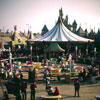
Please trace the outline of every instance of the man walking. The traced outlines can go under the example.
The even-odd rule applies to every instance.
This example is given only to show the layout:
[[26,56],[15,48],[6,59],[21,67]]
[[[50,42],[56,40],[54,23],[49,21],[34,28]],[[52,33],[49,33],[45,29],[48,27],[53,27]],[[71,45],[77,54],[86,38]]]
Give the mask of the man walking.
[[32,83],[30,87],[31,91],[31,100],[35,100],[35,89],[37,88],[36,83],[37,82],[33,82],[33,85]]
[[76,98],[76,92],[79,98],[79,94],[80,84],[78,79],[76,79],[74,85],[75,91],[75,95],[74,95]]

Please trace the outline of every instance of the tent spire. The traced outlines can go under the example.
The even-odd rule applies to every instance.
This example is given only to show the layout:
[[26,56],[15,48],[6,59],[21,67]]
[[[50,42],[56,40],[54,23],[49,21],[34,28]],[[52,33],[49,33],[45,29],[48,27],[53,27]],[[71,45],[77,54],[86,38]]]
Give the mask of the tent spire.
[[60,10],[59,8],[59,15],[58,19],[57,24],[62,24],[63,17],[63,13],[62,6]]
[[61,18],[62,20],[63,15],[62,6],[61,9],[59,11],[59,15]]

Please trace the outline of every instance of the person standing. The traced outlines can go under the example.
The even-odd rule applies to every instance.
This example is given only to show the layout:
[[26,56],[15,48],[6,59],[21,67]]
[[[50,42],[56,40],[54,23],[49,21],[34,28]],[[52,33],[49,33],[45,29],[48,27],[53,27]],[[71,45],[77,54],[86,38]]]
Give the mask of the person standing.
[[43,73],[44,74],[43,78],[45,82],[48,75],[46,69],[45,69]]
[[80,82],[84,81],[83,80],[83,74],[81,70],[78,76]]
[[46,92],[48,90],[50,86],[50,82],[47,76],[46,81]]
[[22,100],[21,95],[17,95],[15,100]]
[[21,87],[22,99],[25,100],[26,100],[27,95],[26,94],[27,83],[24,81],[25,82],[21,82]]
[[86,80],[86,71],[87,70],[83,69],[83,82],[87,81]]
[[29,69],[28,76],[30,82],[32,82],[32,73],[31,69]]
[[35,67],[32,73],[32,81],[35,82],[36,80],[36,70]]
[[33,82],[30,87],[31,91],[31,100],[35,100],[35,94],[37,86],[36,83],[37,82]]
[[79,96],[80,84],[79,80],[77,79],[76,79],[74,84],[75,94],[74,96],[76,97],[76,92],[79,98]]
[[9,100],[9,99],[8,95],[6,91],[4,91],[4,100]]
[[20,74],[20,79],[22,82],[23,78],[23,74],[20,70],[19,76]]
[[20,95],[20,85],[21,81],[19,75],[19,73],[14,81],[14,84],[16,88],[16,95]]

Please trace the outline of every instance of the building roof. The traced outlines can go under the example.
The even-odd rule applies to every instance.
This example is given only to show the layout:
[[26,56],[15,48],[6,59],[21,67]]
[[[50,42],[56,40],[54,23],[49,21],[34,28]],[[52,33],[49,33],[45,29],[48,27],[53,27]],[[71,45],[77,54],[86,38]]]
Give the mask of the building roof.
[[23,40],[19,33],[18,34],[17,27],[15,25],[14,29],[14,33],[11,38],[12,38],[13,41],[18,41],[18,40],[22,41]]
[[85,34],[85,32],[82,28],[81,26],[80,26],[77,31],[78,34]]
[[76,20],[75,21],[74,19],[73,26],[77,26]]
[[49,47],[44,50],[44,52],[65,52],[65,50],[60,47],[58,43],[51,43]]
[[42,32],[48,32],[48,29],[46,25],[44,25],[43,29],[42,27]]

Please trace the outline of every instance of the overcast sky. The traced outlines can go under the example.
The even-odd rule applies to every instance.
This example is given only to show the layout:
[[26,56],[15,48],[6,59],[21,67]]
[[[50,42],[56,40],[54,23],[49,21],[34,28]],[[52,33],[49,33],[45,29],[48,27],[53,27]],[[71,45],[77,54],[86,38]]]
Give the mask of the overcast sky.
[[56,21],[57,21],[59,13],[59,10],[62,6],[64,17],[67,15],[69,16],[69,22],[71,25],[74,20],[75,19],[77,23],[83,27],[83,29],[88,28],[89,31],[91,27],[92,28],[95,29],[96,32],[99,27],[100,29],[100,0],[0,0],[0,29],[3,29],[3,31],[6,31],[6,29],[13,30],[14,25],[17,25],[18,29],[18,31],[27,31],[27,30],[31,25],[31,29],[33,33],[41,32],[42,28],[43,28],[44,24],[46,24],[49,30],[54,26]]

